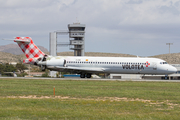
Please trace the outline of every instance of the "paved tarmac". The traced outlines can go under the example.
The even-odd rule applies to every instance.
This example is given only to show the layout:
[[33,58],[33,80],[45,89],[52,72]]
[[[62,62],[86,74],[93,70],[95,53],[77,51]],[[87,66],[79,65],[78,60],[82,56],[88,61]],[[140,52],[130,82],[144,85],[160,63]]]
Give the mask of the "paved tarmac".
[[30,79],[45,80],[87,80],[94,81],[98,80],[99,81],[133,81],[138,82],[142,81],[147,82],[180,82],[180,80],[165,80],[151,79],[108,79],[94,78],[88,78],[90,79],[86,78],[54,78],[40,77],[0,77],[0,79]]

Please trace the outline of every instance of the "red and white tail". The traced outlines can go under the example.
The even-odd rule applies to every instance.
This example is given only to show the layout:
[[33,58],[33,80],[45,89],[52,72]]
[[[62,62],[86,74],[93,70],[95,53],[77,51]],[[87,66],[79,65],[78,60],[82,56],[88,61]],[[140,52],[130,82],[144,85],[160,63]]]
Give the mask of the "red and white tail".
[[14,41],[14,42],[18,42],[17,43],[24,53],[27,58],[28,59],[23,60],[23,63],[29,64],[33,64],[37,62],[36,61],[40,58],[43,58],[45,55],[34,43],[30,37],[16,37]]
[[43,57],[45,55],[34,43],[30,37],[16,37],[14,41],[14,42],[18,42],[17,43],[22,50],[25,54],[28,59],[31,58],[37,57],[35,58],[39,57]]

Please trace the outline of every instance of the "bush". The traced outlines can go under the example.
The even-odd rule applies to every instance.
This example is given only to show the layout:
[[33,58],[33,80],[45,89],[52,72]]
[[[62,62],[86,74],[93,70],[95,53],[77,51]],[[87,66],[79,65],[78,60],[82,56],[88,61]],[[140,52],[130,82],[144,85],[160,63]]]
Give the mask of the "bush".
[[50,77],[48,73],[48,70],[46,69],[44,74],[42,74],[42,77]]
[[17,74],[17,77],[24,77],[24,76],[29,74],[25,73],[20,73],[22,74]]

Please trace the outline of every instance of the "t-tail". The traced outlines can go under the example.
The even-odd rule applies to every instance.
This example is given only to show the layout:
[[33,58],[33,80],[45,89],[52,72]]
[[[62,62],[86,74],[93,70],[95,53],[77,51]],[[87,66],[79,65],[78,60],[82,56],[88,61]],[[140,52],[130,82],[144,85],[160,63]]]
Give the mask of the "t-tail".
[[42,60],[45,59],[46,55],[36,46],[31,38],[32,37],[16,37],[14,40],[14,42],[18,42],[17,43],[21,49],[24,53],[27,58],[28,59],[23,60],[23,63],[27,64],[31,64],[38,65],[36,64],[40,61],[44,61]]

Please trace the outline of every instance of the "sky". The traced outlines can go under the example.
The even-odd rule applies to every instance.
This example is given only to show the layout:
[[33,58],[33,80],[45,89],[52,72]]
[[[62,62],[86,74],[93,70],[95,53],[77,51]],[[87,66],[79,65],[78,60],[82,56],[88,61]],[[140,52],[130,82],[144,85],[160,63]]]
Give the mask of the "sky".
[[[11,39],[17,36],[24,37],[31,37],[36,45],[40,45],[48,49],[49,49],[49,33],[54,31],[61,30],[68,30],[67,25],[79,22],[86,25],[85,36],[85,52],[95,52],[118,53],[129,54],[141,56],[150,56],[169,53],[169,46],[165,43],[174,43],[171,46],[171,53],[179,53],[180,45],[180,0],[0,0],[0,39],[7,38]],[[69,42],[69,39],[67,35],[58,35],[58,42]],[[58,52],[69,51],[69,47],[58,47]],[[6,45],[12,43],[12,41],[6,41],[0,40],[0,45]]]

